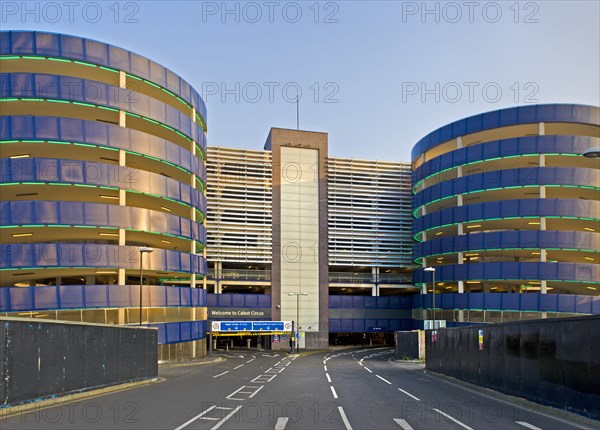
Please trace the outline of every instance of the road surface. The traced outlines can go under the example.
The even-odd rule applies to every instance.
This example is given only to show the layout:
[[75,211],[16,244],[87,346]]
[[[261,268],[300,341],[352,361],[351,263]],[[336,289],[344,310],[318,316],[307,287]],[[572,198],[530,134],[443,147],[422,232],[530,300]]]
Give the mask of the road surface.
[[577,430],[589,428],[557,417],[529,411],[486,394],[483,390],[473,391],[427,373],[422,364],[393,362],[390,348],[359,348],[329,352],[308,352],[297,356],[281,352],[235,351],[220,354],[224,360],[210,364],[162,367],[158,382],[13,416],[0,422],[1,429],[165,429],[172,430],[263,429],[289,430],[304,429],[485,430]]

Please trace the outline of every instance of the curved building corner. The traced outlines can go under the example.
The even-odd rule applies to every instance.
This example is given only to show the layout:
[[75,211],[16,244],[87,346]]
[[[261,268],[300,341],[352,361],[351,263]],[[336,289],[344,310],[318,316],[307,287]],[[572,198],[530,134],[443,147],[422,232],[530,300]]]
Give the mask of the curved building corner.
[[[182,78],[160,65],[137,54],[102,42],[69,35],[30,31],[4,31],[0,33],[1,106],[0,127],[1,170],[0,239],[0,311],[4,315],[116,324],[147,324],[159,327],[160,359],[165,360],[202,356],[205,350],[206,314],[206,292],[203,288],[206,271],[206,195],[206,108],[199,94]],[[143,269],[142,310],[140,317],[140,275]]]
[[[414,270],[413,281],[423,290],[413,314],[420,319],[432,319],[431,308],[439,308],[436,318],[454,322],[495,322],[503,320],[569,315],[581,306],[580,312],[598,313],[600,286],[600,159],[583,156],[591,148],[600,147],[600,107],[556,104],[517,107],[485,113],[457,121],[435,130],[417,143],[412,152],[413,180],[413,234],[416,241],[412,258],[420,269]],[[435,294],[442,294],[433,307],[432,285],[435,278]]]

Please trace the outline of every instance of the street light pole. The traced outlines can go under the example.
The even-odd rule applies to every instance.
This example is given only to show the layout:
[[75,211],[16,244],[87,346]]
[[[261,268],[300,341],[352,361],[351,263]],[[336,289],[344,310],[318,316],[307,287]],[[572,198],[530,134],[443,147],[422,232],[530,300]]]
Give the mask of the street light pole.
[[436,323],[435,314],[435,273],[436,269],[433,267],[427,267],[423,270],[428,272],[432,272],[432,298],[433,316],[432,314],[433,320],[433,329],[435,329],[435,321]]
[[297,300],[296,313],[296,325],[293,324],[292,328],[292,332],[294,349],[292,352],[298,353],[299,347],[298,345],[300,341],[296,339],[296,333],[300,327],[299,317],[300,313],[300,296],[307,296],[309,293],[294,292],[292,293],[288,293],[289,296],[296,296]]
[[143,246],[139,249],[140,255],[140,277],[139,300],[139,325],[142,326],[142,308],[143,296],[142,292],[143,284],[143,253],[150,253],[155,250],[152,248]]

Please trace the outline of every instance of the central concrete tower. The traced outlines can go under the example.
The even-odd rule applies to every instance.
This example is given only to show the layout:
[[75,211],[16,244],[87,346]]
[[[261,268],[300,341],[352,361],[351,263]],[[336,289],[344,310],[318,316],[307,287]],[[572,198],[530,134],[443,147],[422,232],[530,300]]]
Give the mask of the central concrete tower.
[[[272,314],[274,320],[294,320],[300,333],[299,347],[313,349],[327,348],[329,343],[328,298],[328,256],[327,167],[328,137],[327,133],[272,128],[265,144],[265,149],[272,151],[273,174],[272,215],[273,258],[272,267]],[[287,344],[280,344],[280,348],[287,348]]]

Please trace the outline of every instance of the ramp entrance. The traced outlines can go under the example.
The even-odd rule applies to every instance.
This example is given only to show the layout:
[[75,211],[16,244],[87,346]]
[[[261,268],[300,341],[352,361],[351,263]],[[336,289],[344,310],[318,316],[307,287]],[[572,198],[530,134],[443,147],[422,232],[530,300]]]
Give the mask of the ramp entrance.
[[210,325],[209,340],[210,350],[228,350],[232,348],[246,348],[271,349],[271,342],[279,342],[283,339],[287,339],[291,338],[293,325],[291,321],[212,321]]

